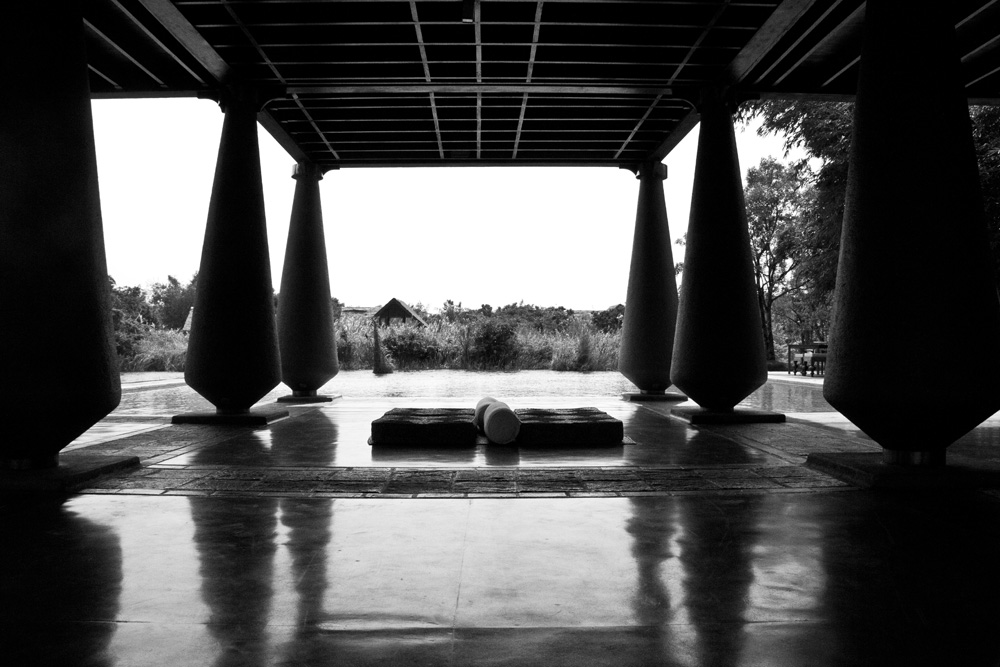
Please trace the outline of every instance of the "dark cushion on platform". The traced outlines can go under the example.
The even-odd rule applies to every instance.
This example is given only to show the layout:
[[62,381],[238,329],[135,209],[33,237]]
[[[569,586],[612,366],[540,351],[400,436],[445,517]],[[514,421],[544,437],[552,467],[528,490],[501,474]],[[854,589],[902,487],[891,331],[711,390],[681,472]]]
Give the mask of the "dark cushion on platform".
[[585,407],[564,409],[519,409],[514,411],[522,422],[516,442],[517,446],[609,446],[622,444],[624,437],[623,423],[597,408]]
[[[474,421],[474,409],[456,408],[394,408],[372,423],[372,435],[369,442],[373,445],[418,446],[470,446],[487,443],[486,437],[481,437]],[[511,446],[611,446],[622,445],[624,441],[623,423],[597,408],[584,407],[561,409],[518,409],[514,411],[521,421],[520,431]]]
[[475,410],[462,408],[395,408],[372,422],[371,445],[442,446],[474,446],[477,441],[478,431],[473,420]]

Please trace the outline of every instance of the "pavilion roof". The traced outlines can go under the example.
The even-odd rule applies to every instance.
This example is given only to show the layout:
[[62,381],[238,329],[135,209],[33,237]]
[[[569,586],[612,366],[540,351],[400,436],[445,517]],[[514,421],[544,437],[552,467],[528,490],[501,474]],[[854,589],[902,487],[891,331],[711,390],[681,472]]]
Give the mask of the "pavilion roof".
[[[633,168],[641,162],[662,159],[698,121],[693,106],[704,88],[725,88],[737,99],[773,96],[806,96],[849,100],[855,89],[865,2],[858,0],[91,0],[84,5],[92,92],[95,97],[214,96],[228,84],[250,85],[269,91],[259,120],[297,161],[311,161],[325,168],[405,166],[502,165],[594,165]],[[1000,3],[995,0],[952,0],[947,5],[957,28],[966,89],[972,100],[1000,99]],[[936,82],[929,80],[921,94],[933,94]]]

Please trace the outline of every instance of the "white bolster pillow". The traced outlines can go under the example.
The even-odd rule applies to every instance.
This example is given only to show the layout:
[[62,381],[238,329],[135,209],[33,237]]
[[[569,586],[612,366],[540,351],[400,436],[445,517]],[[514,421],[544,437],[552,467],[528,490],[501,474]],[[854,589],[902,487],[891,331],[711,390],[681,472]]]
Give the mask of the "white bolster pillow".
[[519,432],[521,422],[515,413],[507,404],[497,401],[487,407],[484,417],[484,431],[489,440],[497,444],[509,444],[514,442]]
[[498,402],[495,398],[487,396],[481,399],[477,404],[475,410],[474,421],[478,429],[483,430],[484,428],[484,418],[487,408],[491,405]]

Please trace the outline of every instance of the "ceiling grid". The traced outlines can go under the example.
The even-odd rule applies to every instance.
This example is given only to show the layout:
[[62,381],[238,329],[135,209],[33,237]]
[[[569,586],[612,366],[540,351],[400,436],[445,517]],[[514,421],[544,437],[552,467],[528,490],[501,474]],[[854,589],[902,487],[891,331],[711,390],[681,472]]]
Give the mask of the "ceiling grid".
[[[221,88],[235,84],[279,90],[258,118],[296,159],[312,161],[325,168],[402,166],[523,165],[635,166],[663,158],[698,121],[693,106],[704,88],[729,88],[737,98],[784,96],[850,99],[854,92],[865,0],[88,0],[85,11],[92,92],[101,97],[189,95],[217,97]],[[978,101],[1000,99],[1000,0],[951,0],[969,97]]]

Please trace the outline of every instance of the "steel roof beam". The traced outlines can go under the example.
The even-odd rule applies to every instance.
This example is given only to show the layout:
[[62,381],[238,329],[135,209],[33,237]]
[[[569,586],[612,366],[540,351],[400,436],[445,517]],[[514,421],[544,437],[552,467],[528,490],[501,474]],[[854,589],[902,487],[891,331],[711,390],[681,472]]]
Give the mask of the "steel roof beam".
[[[526,74],[525,84],[530,85],[533,74],[533,70],[536,58],[541,26],[541,22],[544,0],[538,0],[536,6],[534,19],[533,34]],[[528,92],[523,92],[520,111],[512,155],[512,159],[517,157],[518,147],[520,142],[522,129],[525,116],[528,99]]]
[[[409,5],[414,28],[423,68],[425,80],[428,85],[432,81],[426,49],[415,0],[410,0]],[[438,149],[441,159],[444,159],[444,151],[439,117],[437,112],[435,96],[433,90],[429,90],[427,86],[423,86],[418,92],[428,94],[429,102],[438,145]]]
[[126,60],[152,80],[161,88],[167,88],[166,83],[141,63],[133,56],[111,38],[95,26],[89,20],[83,19],[84,26]]
[[450,84],[429,83],[425,84],[356,84],[334,85],[288,85],[288,92],[303,95],[340,95],[369,94],[390,95],[435,93],[442,94],[539,94],[606,95],[617,96],[653,96],[660,95],[669,96],[673,93],[671,87],[607,85],[555,84]]
[[194,79],[200,84],[205,85],[206,83],[202,77],[188,66],[174,51],[165,44],[144,24],[118,0],[109,0],[124,17],[125,17],[153,43],[173,60]]
[[215,83],[220,84],[228,80],[230,72],[230,67],[219,55],[216,51],[198,31],[169,0],[137,0],[149,13],[160,22],[202,67],[215,78]]

